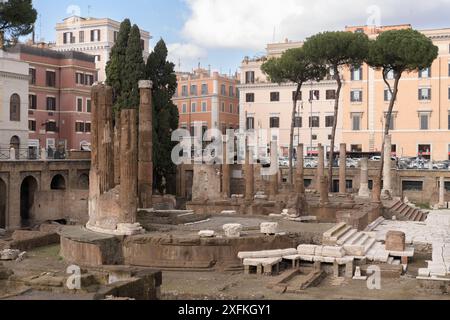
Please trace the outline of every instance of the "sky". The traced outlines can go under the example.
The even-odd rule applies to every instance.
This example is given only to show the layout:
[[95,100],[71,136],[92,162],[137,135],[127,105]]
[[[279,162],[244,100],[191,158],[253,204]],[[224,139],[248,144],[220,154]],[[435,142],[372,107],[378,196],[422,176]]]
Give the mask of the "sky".
[[417,29],[425,29],[450,27],[450,0],[261,0],[76,0],[32,0],[39,15],[36,25],[37,38],[47,41],[55,41],[55,24],[71,14],[101,18],[107,17],[119,21],[128,18],[142,29],[150,32],[153,36],[151,47],[162,37],[169,47],[169,59],[175,63],[177,70],[189,71],[199,65],[227,74],[236,72],[245,56],[253,57],[264,55],[266,43],[281,42],[287,39],[295,41],[305,40],[309,36],[322,31],[342,30],[346,25],[394,25],[408,23]]

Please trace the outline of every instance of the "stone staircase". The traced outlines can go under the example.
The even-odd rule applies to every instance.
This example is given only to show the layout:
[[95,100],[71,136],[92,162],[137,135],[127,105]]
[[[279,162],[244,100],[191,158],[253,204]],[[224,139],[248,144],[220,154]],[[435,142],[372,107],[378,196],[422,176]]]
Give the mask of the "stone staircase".
[[366,255],[376,242],[376,239],[371,232],[360,232],[344,223],[338,223],[335,227],[324,233],[323,244],[329,246],[342,246],[348,256],[362,257]]
[[392,205],[388,206],[387,214],[391,217],[396,216],[397,220],[402,221],[409,221],[422,222],[426,220],[429,212],[422,211],[421,209],[414,208],[400,200],[396,200]]

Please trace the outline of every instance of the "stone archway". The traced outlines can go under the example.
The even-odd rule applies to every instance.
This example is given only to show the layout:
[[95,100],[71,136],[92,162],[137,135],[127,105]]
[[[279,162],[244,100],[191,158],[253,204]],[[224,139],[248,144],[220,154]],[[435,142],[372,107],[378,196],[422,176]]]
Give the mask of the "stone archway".
[[78,181],[77,183],[78,189],[83,190],[89,190],[89,176],[87,173],[83,173],[78,177]]
[[33,176],[27,176],[23,181],[21,185],[20,196],[20,205],[21,227],[28,227],[32,219],[34,202],[35,200],[35,195],[38,189],[38,184],[36,180]]
[[20,151],[20,138],[17,136],[12,136],[10,140],[10,148],[14,148],[15,152],[16,159],[20,158],[19,157]]
[[66,181],[64,177],[60,174],[58,174],[54,176],[51,182],[51,187],[50,185],[51,190],[65,190],[66,188]]
[[6,212],[7,194],[7,189],[6,184],[0,177],[0,228],[5,229],[6,229]]

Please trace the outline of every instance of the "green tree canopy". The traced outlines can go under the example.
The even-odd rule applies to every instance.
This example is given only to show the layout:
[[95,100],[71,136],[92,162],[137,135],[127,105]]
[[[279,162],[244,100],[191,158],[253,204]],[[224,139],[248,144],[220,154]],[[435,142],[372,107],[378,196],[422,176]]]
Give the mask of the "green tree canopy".
[[178,128],[179,122],[179,115],[177,106],[173,104],[172,98],[177,88],[177,78],[174,70],[175,65],[167,60],[168,52],[165,42],[161,39],[156,45],[153,51],[149,56],[147,61],[146,68],[147,79],[150,79],[153,83],[153,128],[154,132],[153,151],[155,186],[162,193],[163,187],[162,181],[164,176],[167,180],[169,174],[175,173],[176,168],[171,159],[171,152],[176,143],[171,141],[171,133]]
[[294,143],[294,139],[295,117],[297,109],[297,103],[300,97],[301,88],[305,82],[312,81],[320,81],[327,75],[327,68],[323,65],[314,62],[305,52],[304,48],[294,48],[284,52],[280,58],[272,58],[263,64],[261,68],[264,73],[268,76],[271,82],[276,83],[291,83],[296,84],[297,87],[293,99],[293,105],[291,126],[290,143],[289,163],[290,167],[289,174],[289,182],[293,184],[293,165]]
[[121,109],[120,103],[118,102],[118,98],[121,94],[122,90],[122,76],[124,72],[126,59],[126,53],[130,31],[131,31],[131,23],[129,19],[126,19],[121,23],[116,43],[114,45],[111,50],[110,58],[106,66],[106,77],[107,75],[106,83],[113,88],[114,96],[114,110],[116,111]]
[[362,63],[366,61],[369,53],[369,38],[363,33],[355,33],[340,31],[334,32],[328,32],[320,33],[309,38],[304,44],[304,49],[307,55],[315,62],[329,68],[333,71],[335,79],[338,85],[335,98],[334,117],[334,122],[332,130],[328,167],[329,187],[330,191],[332,190],[333,178],[333,165],[337,123],[339,112],[339,101],[342,88],[341,68],[346,66],[350,67],[352,66],[359,67]]
[[119,99],[121,108],[138,108],[140,103],[140,97],[138,83],[141,80],[145,79],[145,65],[143,57],[143,49],[141,45],[141,38],[140,31],[137,25],[133,25],[130,32],[125,57],[125,65],[121,74],[122,78],[122,87],[121,94]]
[[37,15],[37,11],[33,8],[31,0],[10,0],[6,1],[0,1],[0,49],[15,44],[20,36],[24,36],[30,34],[33,30]]

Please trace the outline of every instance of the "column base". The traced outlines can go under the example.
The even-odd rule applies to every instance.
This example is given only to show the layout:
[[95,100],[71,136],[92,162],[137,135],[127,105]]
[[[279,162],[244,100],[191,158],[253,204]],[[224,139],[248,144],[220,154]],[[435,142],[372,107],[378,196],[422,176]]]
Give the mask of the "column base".
[[358,196],[364,198],[369,198],[371,196],[371,192],[369,188],[368,183],[366,184],[361,184],[359,191]]

